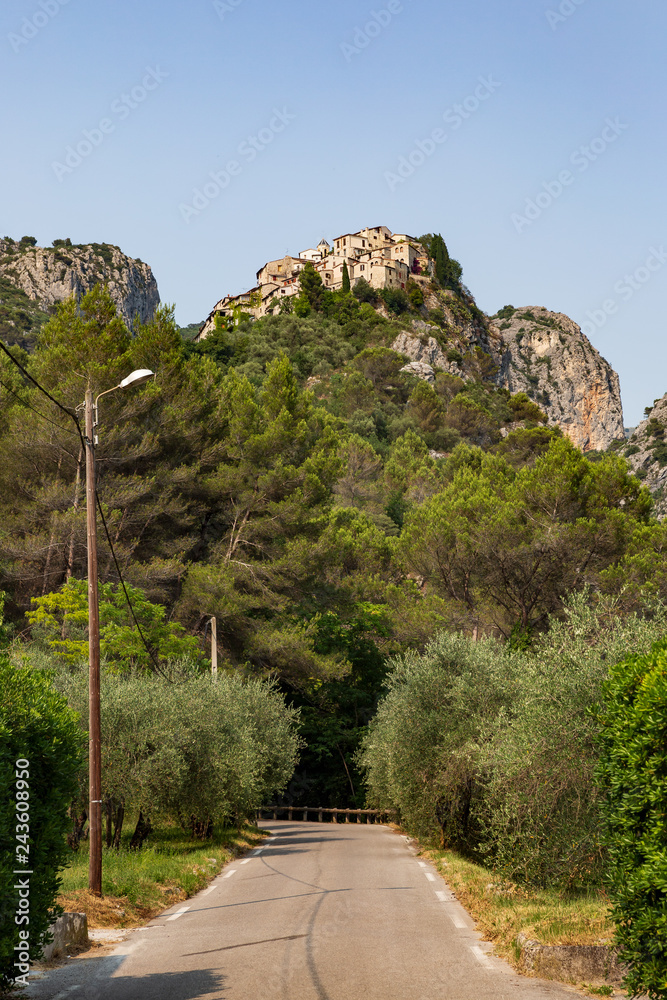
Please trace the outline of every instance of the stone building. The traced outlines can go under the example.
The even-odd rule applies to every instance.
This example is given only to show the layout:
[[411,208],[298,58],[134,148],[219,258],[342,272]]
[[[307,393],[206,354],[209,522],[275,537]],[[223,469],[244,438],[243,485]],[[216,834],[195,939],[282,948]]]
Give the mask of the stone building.
[[325,238],[314,248],[307,248],[294,257],[288,254],[281,258],[267,262],[256,274],[256,285],[247,292],[235,296],[227,295],[216,304],[195,339],[202,340],[214,330],[216,315],[227,321],[239,322],[244,314],[256,319],[279,312],[281,301],[300,293],[299,275],[309,261],[320,274],[325,288],[334,292],[342,289],[344,269],[347,265],[351,286],[362,278],[378,290],[390,287],[405,289],[411,274],[432,275],[433,264],[423,246],[414,238],[406,234],[393,234],[385,225],[340,235],[334,239],[332,247]]

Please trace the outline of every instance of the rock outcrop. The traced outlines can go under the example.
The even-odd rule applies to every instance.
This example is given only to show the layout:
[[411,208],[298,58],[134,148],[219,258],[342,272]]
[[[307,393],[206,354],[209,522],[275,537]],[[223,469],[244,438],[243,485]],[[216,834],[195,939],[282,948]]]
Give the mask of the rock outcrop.
[[435,374],[434,370],[429,364],[419,361],[412,361],[401,368],[400,371],[409,374],[413,375],[418,378],[431,384],[435,383]]
[[667,394],[654,404],[647,418],[637,426],[627,442],[620,450],[620,454],[626,457],[632,470],[652,492],[655,504],[654,514],[662,521],[667,515]]
[[557,424],[573,443],[584,451],[607,449],[614,440],[624,439],[623,415],[618,375],[592,345],[576,323],[563,314],[551,312],[542,307],[504,308],[494,320],[503,345],[497,383],[513,393],[524,392],[542,408],[551,422]]
[[459,374],[458,366],[455,361],[450,361],[433,334],[439,333],[438,328],[418,320],[413,322],[411,331],[400,332],[391,345],[391,349],[407,357],[410,363],[419,363],[427,365],[432,369],[442,370]]
[[79,298],[98,283],[105,283],[121,317],[130,328],[137,316],[142,323],[151,319],[160,300],[157,284],[150,267],[142,261],[128,257],[118,247],[107,244],[70,245],[42,248],[5,238],[0,241],[0,277],[9,281],[45,312],[55,304],[75,295]]

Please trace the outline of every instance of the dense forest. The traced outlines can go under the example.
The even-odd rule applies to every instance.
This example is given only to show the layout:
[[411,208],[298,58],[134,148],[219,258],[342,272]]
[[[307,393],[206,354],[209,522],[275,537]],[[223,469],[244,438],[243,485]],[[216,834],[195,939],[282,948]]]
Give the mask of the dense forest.
[[[310,267],[292,311],[253,322],[241,315],[198,345],[182,339],[168,307],[130,335],[103,287],[58,307],[29,355],[16,346],[11,353],[42,388],[30,382],[6,355],[1,360],[0,568],[8,618],[20,640],[70,666],[85,657],[86,524],[83,451],[75,422],[41,390],[76,415],[87,387],[103,393],[136,367],[157,373],[149,385],[109,395],[99,403],[98,493],[108,532],[99,539],[104,653],[109,669],[120,672],[154,671],[174,656],[205,669],[207,621],[215,614],[224,670],[274,679],[300,715],[305,749],[286,795],[295,804],[360,806],[365,796],[358,755],[360,740],[383,694],[390,658],[424,650],[439,630],[502,642],[509,649],[529,646],[560,615],[569,593],[616,594],[623,614],[640,610],[648,592],[663,595],[665,529],[651,517],[651,497],[617,454],[582,456],[526,396],[497,388],[492,354],[463,342],[447,317],[478,324],[484,319],[460,281],[460,268],[431,236],[437,271],[429,289],[443,308],[426,310],[421,285],[378,292],[360,281],[352,291],[328,292]],[[408,359],[389,347],[401,332],[418,330],[426,318],[461,375],[437,371],[432,383],[403,370]],[[140,641],[118,584],[120,567],[151,648]]]

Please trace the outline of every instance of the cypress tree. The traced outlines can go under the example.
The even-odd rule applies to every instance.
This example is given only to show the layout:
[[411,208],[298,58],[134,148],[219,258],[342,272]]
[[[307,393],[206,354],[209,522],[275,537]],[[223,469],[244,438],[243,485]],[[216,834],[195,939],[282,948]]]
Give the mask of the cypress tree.
[[313,310],[317,311],[321,311],[324,297],[324,287],[320,276],[313,266],[312,262],[308,261],[301,272],[299,280],[300,281],[301,297],[305,298]]
[[350,278],[348,268],[345,261],[343,265],[342,280],[342,291],[346,293],[350,292],[351,285],[350,284]]
[[438,282],[443,288],[447,287],[448,279],[448,268],[447,266],[449,258],[445,242],[440,234],[433,236],[432,247],[432,252],[435,262],[435,275]]

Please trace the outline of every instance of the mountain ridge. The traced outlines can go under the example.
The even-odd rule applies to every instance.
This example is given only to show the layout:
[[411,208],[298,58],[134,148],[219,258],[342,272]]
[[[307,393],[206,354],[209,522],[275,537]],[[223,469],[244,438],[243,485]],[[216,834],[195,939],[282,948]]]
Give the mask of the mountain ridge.
[[[51,247],[39,247],[34,237],[24,237],[20,240],[5,237],[0,240],[0,311],[0,318],[4,321],[3,334],[28,347],[55,306],[74,294],[78,299],[99,282],[106,285],[120,315],[131,330],[137,318],[142,324],[151,319],[161,301],[156,280],[149,265],[124,253],[115,245],[103,243],[74,245],[68,239],[56,240]],[[25,297],[12,296],[10,286]],[[6,299],[14,299],[13,308],[7,304]],[[24,316],[16,316],[18,310]]]

